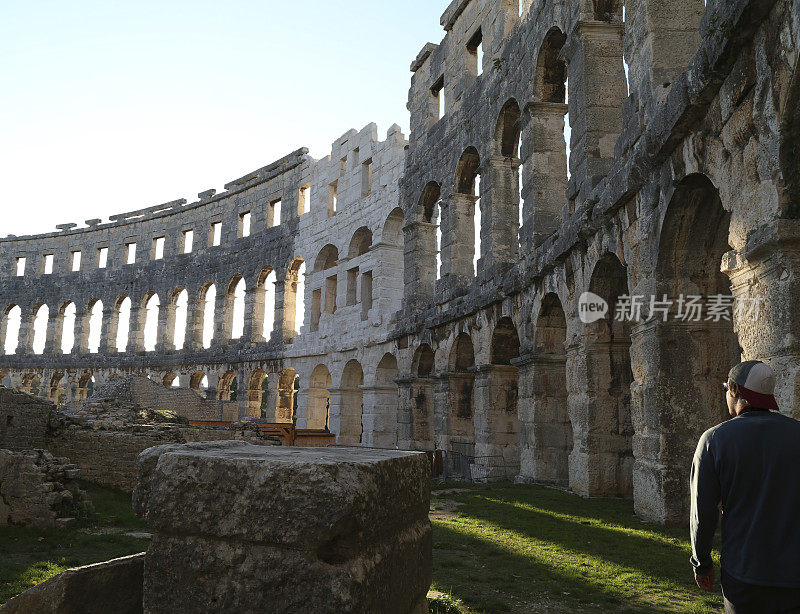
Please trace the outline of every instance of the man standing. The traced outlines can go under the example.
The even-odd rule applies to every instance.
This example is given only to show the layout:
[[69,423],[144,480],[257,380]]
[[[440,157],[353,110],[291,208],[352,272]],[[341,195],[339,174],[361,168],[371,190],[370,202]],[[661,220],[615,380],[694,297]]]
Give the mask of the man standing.
[[714,571],[711,556],[711,549],[721,503],[722,513],[721,582],[725,603],[725,612],[731,614],[800,613],[800,422],[779,413],[774,395],[775,381],[771,368],[761,361],[747,361],[733,367],[724,386],[728,409],[733,419],[709,429],[701,437],[694,458],[691,473],[691,513],[690,524],[693,565],[697,586],[714,593]]

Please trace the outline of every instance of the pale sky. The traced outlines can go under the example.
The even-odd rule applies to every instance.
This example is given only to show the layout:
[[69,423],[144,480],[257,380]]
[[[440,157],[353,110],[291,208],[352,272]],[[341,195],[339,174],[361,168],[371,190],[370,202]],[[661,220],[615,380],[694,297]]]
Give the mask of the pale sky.
[[438,43],[445,34],[438,22],[447,0],[408,0],[401,3],[358,0],[346,3],[237,0],[86,1],[0,0],[0,84],[0,208],[3,212],[0,236],[52,232],[56,224],[101,218],[182,198],[194,202],[197,193],[212,188],[222,191],[224,184],[306,145],[317,159],[329,153],[330,143],[348,130],[376,122],[382,139],[390,125],[397,122],[408,135],[407,93],[410,83],[409,65],[426,41]]

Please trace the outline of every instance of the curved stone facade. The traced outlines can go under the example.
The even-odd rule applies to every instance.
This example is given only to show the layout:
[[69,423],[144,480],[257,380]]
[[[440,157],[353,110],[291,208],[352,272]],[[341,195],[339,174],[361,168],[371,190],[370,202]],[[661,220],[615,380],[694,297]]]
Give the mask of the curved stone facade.
[[[325,160],[314,161],[302,150],[226,186],[226,192],[113,218],[113,223],[0,241],[3,343],[12,305],[23,311],[17,354],[0,356],[0,370],[25,390],[38,378],[42,395],[57,395],[58,374],[70,381],[66,396],[85,395],[87,372],[100,381],[114,373],[139,372],[194,388],[206,374],[211,395],[227,401],[236,380],[240,416],[288,421],[295,412],[299,427],[331,428],[341,443],[461,452],[525,479],[563,484],[586,496],[631,495],[640,516],[664,523],[687,519],[687,471],[699,434],[725,417],[720,384],[738,358],[767,360],[776,369],[781,410],[799,418],[800,360],[798,312],[800,76],[800,0],[667,1],[617,0],[536,1],[454,0],[441,17],[446,34],[440,45],[427,44],[412,64],[409,142],[395,127],[379,142],[374,126],[342,136]],[[190,295],[185,350],[173,349],[173,295],[184,287]],[[61,312],[67,299],[77,306],[76,347],[69,355],[57,354]],[[125,296],[132,299],[131,334],[124,352],[114,350],[117,306]],[[142,313],[153,292],[159,295],[158,344],[145,352]],[[232,341],[232,292],[241,275],[247,288],[243,336]],[[276,271],[275,327],[262,336],[266,272]],[[42,303],[50,309],[45,351],[33,354],[32,318]],[[300,260],[306,264],[304,325],[298,336],[294,330],[294,297]],[[89,353],[87,332],[90,311],[98,298],[104,305],[100,351]],[[209,348],[203,348],[203,304],[208,284],[215,284],[214,336]],[[585,324],[580,310],[600,298],[613,317]],[[193,228],[197,249],[180,255],[182,231]],[[271,203],[281,198],[282,224],[269,229]],[[299,216],[301,187],[312,186],[310,211]],[[137,263],[123,266],[125,244],[137,242]],[[81,272],[67,273],[71,251],[82,250]],[[221,246],[209,247],[208,230],[221,221]],[[97,270],[98,248],[108,246],[108,267]],[[253,233],[238,239],[249,210]],[[25,257],[25,276],[14,277],[17,258]],[[53,254],[53,274],[41,274],[48,254]],[[572,130],[568,148],[564,136],[565,116]]]

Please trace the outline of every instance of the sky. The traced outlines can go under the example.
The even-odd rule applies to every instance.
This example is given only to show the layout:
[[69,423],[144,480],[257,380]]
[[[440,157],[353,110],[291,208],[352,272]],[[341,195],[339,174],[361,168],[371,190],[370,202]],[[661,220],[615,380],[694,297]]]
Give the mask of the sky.
[[438,22],[448,0],[420,0],[335,3],[318,0],[300,2],[241,0],[86,1],[0,0],[0,84],[0,209],[3,213],[0,236],[52,232],[57,224],[100,218],[184,198],[194,203],[198,192],[222,186],[305,145],[317,159],[330,153],[330,143],[348,130],[376,122],[381,139],[395,122],[408,134],[407,96],[411,76],[409,65],[426,42],[439,42],[445,34]]

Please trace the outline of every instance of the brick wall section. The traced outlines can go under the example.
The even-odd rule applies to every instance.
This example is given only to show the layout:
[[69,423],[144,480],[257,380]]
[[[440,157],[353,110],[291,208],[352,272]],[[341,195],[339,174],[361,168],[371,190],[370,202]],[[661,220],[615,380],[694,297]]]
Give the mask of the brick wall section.
[[45,438],[50,411],[54,409],[54,405],[38,397],[33,396],[4,387],[0,387],[0,448],[12,450],[21,450],[45,447]]

